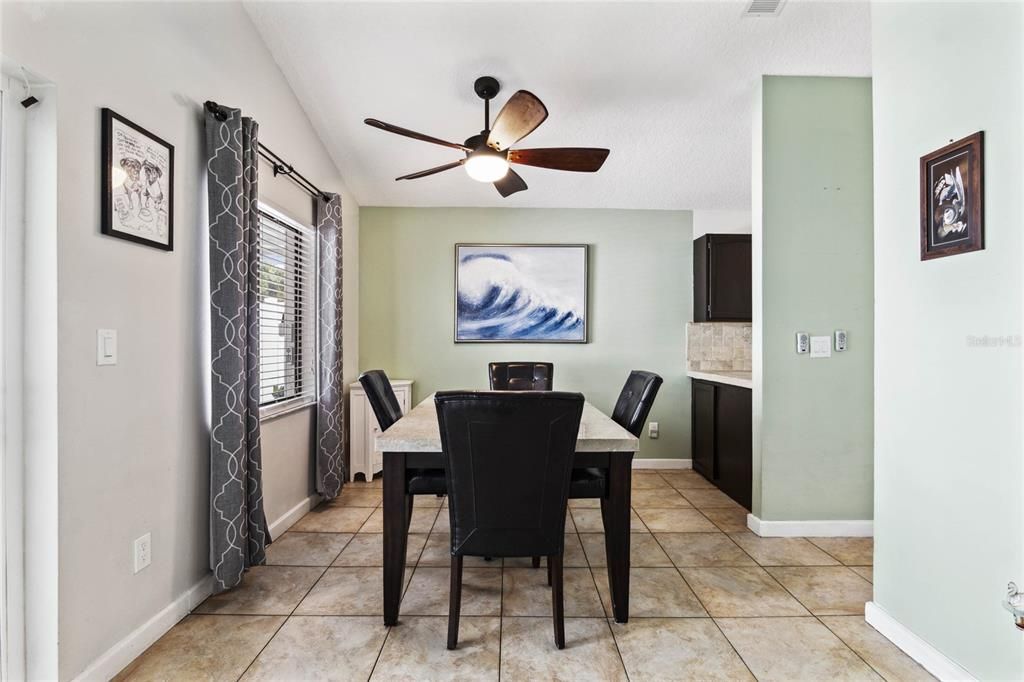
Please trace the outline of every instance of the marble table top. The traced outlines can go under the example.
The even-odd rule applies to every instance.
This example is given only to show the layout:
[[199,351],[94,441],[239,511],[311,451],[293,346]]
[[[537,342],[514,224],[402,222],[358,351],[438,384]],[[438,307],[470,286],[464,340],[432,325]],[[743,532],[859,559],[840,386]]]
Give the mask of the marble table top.
[[[376,437],[376,451],[381,452],[441,452],[441,442],[433,393],[421,402],[386,431]],[[639,447],[639,440],[587,401],[584,406],[576,447],[576,452],[636,452]]]

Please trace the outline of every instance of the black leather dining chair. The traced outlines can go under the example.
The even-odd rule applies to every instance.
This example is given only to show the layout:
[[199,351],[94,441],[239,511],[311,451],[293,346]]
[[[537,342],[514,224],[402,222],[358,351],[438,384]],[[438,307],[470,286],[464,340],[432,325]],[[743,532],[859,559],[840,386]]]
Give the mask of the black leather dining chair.
[[[367,398],[376,417],[381,432],[385,432],[402,417],[401,407],[385,372],[379,369],[363,372],[358,379],[366,394]],[[406,490],[409,495],[422,495],[427,494],[442,495],[446,493],[444,471],[439,469],[412,469],[407,473]],[[410,504],[409,515],[411,520],[412,504]]]
[[[652,372],[637,370],[632,370],[617,400],[612,413],[612,419],[633,435],[639,438],[663,380],[660,376]],[[604,471],[594,468],[574,470],[570,487],[570,498],[604,498],[607,493],[607,478]]]
[[553,363],[539,362],[490,362],[488,368],[490,390],[525,391],[553,391]]
[[451,539],[451,578],[447,649],[455,649],[458,638],[464,556],[518,557],[547,555],[551,578],[553,626],[556,646],[561,650],[565,646],[562,573],[567,495],[584,401],[582,394],[558,392],[531,392],[512,393],[441,391],[435,396],[442,447],[445,456]]

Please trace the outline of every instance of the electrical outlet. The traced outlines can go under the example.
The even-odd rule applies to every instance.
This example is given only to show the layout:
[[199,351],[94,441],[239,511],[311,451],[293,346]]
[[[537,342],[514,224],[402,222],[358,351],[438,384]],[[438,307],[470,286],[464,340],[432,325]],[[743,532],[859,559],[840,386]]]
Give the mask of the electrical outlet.
[[657,439],[659,436],[659,426],[658,422],[649,422],[649,437],[652,439]]
[[151,546],[151,534],[148,533],[136,539],[133,544],[134,566],[134,573],[138,573],[142,570],[150,565],[152,557]]

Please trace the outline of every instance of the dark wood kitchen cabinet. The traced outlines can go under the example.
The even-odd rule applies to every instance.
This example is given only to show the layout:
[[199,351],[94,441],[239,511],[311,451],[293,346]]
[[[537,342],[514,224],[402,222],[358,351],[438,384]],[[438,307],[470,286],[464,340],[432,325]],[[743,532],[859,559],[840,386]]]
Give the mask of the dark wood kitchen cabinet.
[[692,424],[692,464],[694,469],[734,500],[749,510],[751,506],[752,460],[752,432],[751,389],[700,380],[692,380],[692,398],[691,402]]
[[737,322],[751,321],[751,234],[706,234],[694,241],[693,255],[694,295],[694,322],[729,321]]

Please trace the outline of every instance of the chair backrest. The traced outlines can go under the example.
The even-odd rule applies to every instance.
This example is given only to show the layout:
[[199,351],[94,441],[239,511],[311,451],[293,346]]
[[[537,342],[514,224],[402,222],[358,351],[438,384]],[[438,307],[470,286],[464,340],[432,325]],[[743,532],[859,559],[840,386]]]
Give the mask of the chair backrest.
[[476,556],[550,556],[563,552],[567,498],[584,399],[580,393],[538,392],[507,393],[450,391],[435,394],[442,447],[445,456],[452,554]]
[[361,374],[358,379],[365,392],[376,417],[381,431],[385,431],[398,420],[402,417],[401,407],[386,374],[383,370],[376,369],[367,371]]
[[489,380],[491,390],[522,391],[551,391],[553,387],[553,363],[535,362],[491,362],[489,366]]
[[658,375],[648,371],[632,370],[617,400],[611,418],[636,437],[640,436],[659,389],[664,380]]

